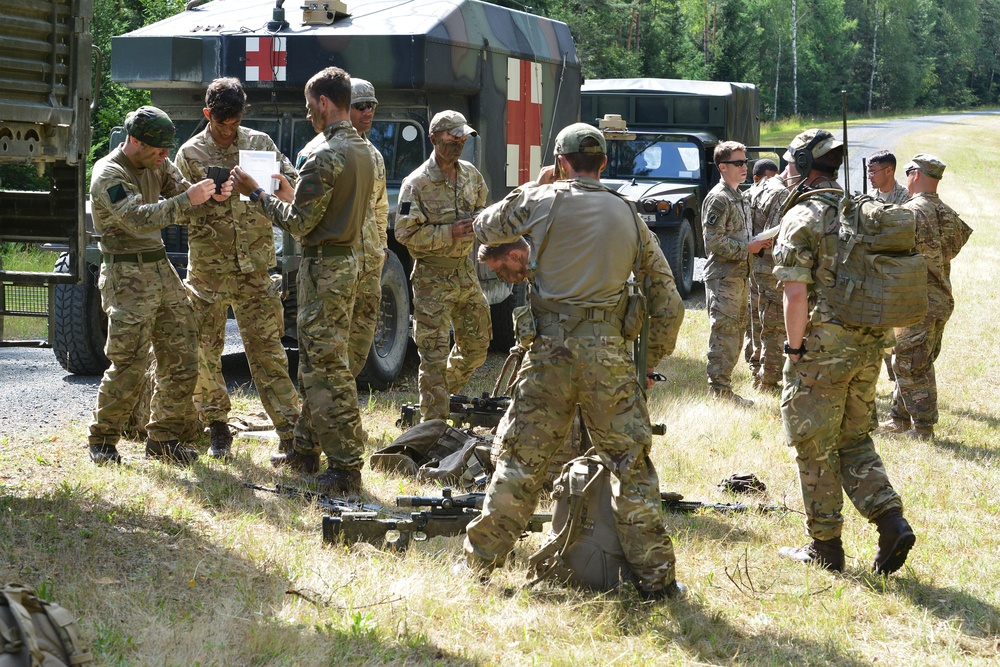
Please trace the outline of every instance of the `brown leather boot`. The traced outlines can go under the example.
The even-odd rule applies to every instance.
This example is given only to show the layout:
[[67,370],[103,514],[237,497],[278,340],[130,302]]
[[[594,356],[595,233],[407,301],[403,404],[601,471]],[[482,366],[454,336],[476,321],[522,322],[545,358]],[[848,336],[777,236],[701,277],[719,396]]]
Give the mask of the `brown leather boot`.
[[318,475],[315,480],[315,486],[320,492],[328,494],[346,494],[352,491],[360,490],[361,484],[361,474],[360,470],[343,470],[330,467],[324,472]]
[[312,475],[318,472],[320,468],[320,454],[303,454],[292,448],[291,451],[275,454],[270,457],[272,466],[278,468],[283,467],[287,467],[302,474]]
[[788,547],[783,547],[778,550],[780,555],[802,563],[817,563],[826,570],[840,572],[844,570],[845,557],[841,537],[828,540],[820,540],[814,539],[808,544],[798,548]]
[[210,434],[210,446],[207,454],[212,458],[218,459],[229,458],[233,439],[227,423],[220,421],[212,421],[209,426]]
[[145,454],[147,458],[151,458],[159,460],[163,462],[184,465],[188,465],[192,463],[197,459],[199,455],[197,451],[192,449],[188,449],[181,446],[178,440],[156,441],[148,438],[146,442]]
[[879,535],[878,549],[875,556],[872,568],[875,574],[890,574],[900,569],[905,562],[909,551],[915,543],[915,535],[907,521],[903,517],[900,510],[894,509],[885,513],[875,520]]

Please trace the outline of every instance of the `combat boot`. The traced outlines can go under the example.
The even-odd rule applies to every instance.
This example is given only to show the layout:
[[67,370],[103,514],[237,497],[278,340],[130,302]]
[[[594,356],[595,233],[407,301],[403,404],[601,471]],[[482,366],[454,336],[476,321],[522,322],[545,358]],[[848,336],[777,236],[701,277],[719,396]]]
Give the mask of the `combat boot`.
[[317,476],[314,483],[316,487],[320,492],[332,495],[346,494],[360,489],[361,485],[361,474],[360,470],[343,470],[330,467],[324,472]]
[[89,445],[89,455],[92,462],[98,465],[112,464],[120,464],[122,459],[114,444],[101,443],[99,444],[93,444]]
[[907,430],[909,424],[899,420],[891,419],[878,424],[877,432],[881,433],[902,434]]
[[665,599],[676,600],[681,600],[687,597],[688,591],[688,587],[680,583],[675,580],[663,588],[653,591],[647,590],[641,587],[638,588],[640,596],[643,600],[649,601],[653,601]]
[[816,563],[828,571],[842,572],[845,564],[845,556],[841,538],[837,537],[830,540],[820,540],[814,539],[808,544],[798,548],[788,547],[780,547],[779,555],[805,564]]
[[233,438],[227,423],[220,421],[212,421],[209,426],[210,436],[210,446],[207,454],[212,458],[217,459],[230,458],[231,448]]
[[272,466],[278,468],[283,467],[287,467],[302,474],[311,475],[317,473],[320,467],[320,454],[304,454],[291,447],[290,451],[279,453],[271,456],[271,462]]
[[929,441],[934,440],[934,432],[933,427],[927,426],[915,426],[913,428],[908,430],[903,433],[904,436],[914,440]]
[[909,551],[915,543],[916,538],[910,526],[897,508],[885,513],[875,520],[879,535],[878,549],[872,567],[874,574],[890,574],[900,569],[905,562]]
[[168,463],[174,463],[184,465],[188,465],[192,463],[200,456],[196,450],[186,448],[180,445],[179,441],[175,439],[164,441],[158,441],[148,438],[146,442],[145,454],[147,458],[153,458]]
[[741,397],[730,389],[713,389],[712,392],[714,400],[720,401],[718,400],[728,401],[738,406],[738,407],[749,408],[753,407],[754,401]]

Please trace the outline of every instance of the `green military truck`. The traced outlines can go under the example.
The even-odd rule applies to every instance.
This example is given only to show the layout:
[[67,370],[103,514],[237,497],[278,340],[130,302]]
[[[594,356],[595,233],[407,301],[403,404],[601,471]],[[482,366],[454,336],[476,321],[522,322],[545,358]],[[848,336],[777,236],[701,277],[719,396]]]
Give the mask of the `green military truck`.
[[[53,272],[25,272],[0,269],[0,345],[47,345],[58,337],[51,308],[65,289],[78,283],[86,268],[84,258],[84,194],[86,190],[86,161],[90,145],[90,116],[92,97],[92,0],[0,0],[0,147],[0,165],[31,165],[49,188],[33,192],[5,190],[0,182],[0,243],[33,244],[54,244],[67,249]],[[5,340],[3,322],[7,316],[49,318],[48,340]]]
[[[372,0],[350,4],[305,2],[303,7],[285,10],[281,0],[217,0],[203,4],[190,3],[187,11],[112,40],[111,79],[131,87],[151,90],[152,103],[166,110],[177,125],[181,141],[204,128],[202,111],[205,86],[220,75],[242,79],[251,105],[243,119],[245,125],[268,133],[291,159],[315,134],[305,116],[303,89],[307,80],[323,67],[338,66],[375,84],[379,104],[369,137],[385,158],[391,209],[389,243],[392,253],[383,270],[382,318],[361,381],[377,388],[387,387],[400,373],[409,339],[411,293],[408,280],[413,260],[392,234],[392,217],[401,180],[431,155],[427,124],[434,114],[447,108],[461,111],[480,135],[467,143],[464,157],[479,167],[495,201],[516,186],[533,179],[544,160],[550,161],[557,130],[579,118],[580,62],[566,24],[476,0]],[[513,341],[510,311],[523,295],[480,267],[480,281],[493,308],[494,346],[508,349]],[[186,264],[186,228],[170,227],[163,233],[170,257],[180,269]],[[293,284],[298,262],[294,241],[286,234],[280,241],[279,264],[288,284]],[[56,325],[78,327],[83,309],[85,327],[96,304],[85,303],[69,312],[72,322],[57,320]],[[78,359],[101,361],[100,347],[82,336]],[[294,338],[294,302],[286,301],[286,332]],[[102,364],[89,362],[70,369],[76,372],[100,372]],[[88,265],[98,263],[96,247],[88,251]]]
[[642,218],[657,235],[673,271],[681,297],[687,297],[693,286],[695,257],[705,257],[701,220],[701,204],[708,192],[720,179],[712,161],[713,150],[720,141],[733,140],[750,147],[758,145],[760,137],[758,89],[752,84],[642,78],[638,79],[596,79],[585,82],[581,91],[581,119],[596,125],[607,115],[616,115],[626,122],[628,132],[605,133],[609,140],[609,162],[601,180],[634,201]]

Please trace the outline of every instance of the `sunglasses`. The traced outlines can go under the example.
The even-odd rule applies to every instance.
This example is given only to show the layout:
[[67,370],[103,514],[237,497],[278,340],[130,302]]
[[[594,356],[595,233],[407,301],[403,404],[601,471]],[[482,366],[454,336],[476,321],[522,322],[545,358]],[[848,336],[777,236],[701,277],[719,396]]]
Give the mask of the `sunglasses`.
[[911,167],[905,171],[905,175],[908,176],[912,174],[912,173],[917,171],[919,170],[915,167]]
[[739,167],[743,167],[748,165],[751,160],[747,159],[740,160],[726,160],[720,161],[716,164],[730,164]]
[[890,168],[891,164],[890,166],[886,166],[882,168],[873,170],[871,169],[867,170],[867,174],[870,175],[874,175]]
[[373,109],[377,107],[377,103],[368,101],[369,102],[362,102],[356,103],[351,105],[353,109],[362,112],[366,112]]

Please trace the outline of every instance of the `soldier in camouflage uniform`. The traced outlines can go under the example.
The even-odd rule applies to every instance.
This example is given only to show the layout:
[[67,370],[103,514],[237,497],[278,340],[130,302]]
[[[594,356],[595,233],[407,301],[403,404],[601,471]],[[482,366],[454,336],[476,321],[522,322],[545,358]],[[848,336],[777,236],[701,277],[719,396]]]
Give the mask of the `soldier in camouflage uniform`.
[[910,199],[910,194],[907,188],[896,181],[895,176],[895,171],[897,163],[895,155],[891,151],[883,150],[872,155],[868,160],[867,177],[872,187],[871,195],[877,199],[890,204],[901,205]]
[[365,142],[350,123],[351,84],[347,72],[333,66],[318,73],[305,86],[307,117],[326,140],[315,141],[300,170],[300,179],[294,190],[283,179],[274,196],[267,195],[239,166],[233,169],[234,186],[262,208],[275,224],[298,237],[303,249],[297,277],[299,364],[299,384],[303,393],[302,413],[295,429],[294,449],[271,458],[273,463],[308,475],[319,471],[321,450],[327,456],[328,469],[314,479],[317,487],[325,493],[344,493],[360,487],[365,442],[354,379],[350,371],[348,338],[358,279],[358,261],[353,251],[369,208],[374,181],[374,167]]
[[732,392],[731,374],[740,353],[747,325],[750,255],[770,246],[771,240],[751,241],[751,223],[747,203],[737,186],[746,179],[747,167],[745,146],[736,142],[726,141],[718,144],[714,152],[714,159],[722,178],[709,193],[703,204],[703,230],[705,247],[708,257],[705,269],[706,300],[711,329],[709,339],[707,373],[710,388],[715,399],[729,400],[746,408],[754,404]]
[[[280,298],[280,282],[267,271],[276,264],[272,224],[257,205],[232,197],[224,202],[215,202],[200,208],[190,219],[188,269],[185,284],[194,307],[199,334],[199,376],[194,398],[202,422],[210,427],[210,457],[220,458],[229,456],[232,436],[227,425],[231,404],[221,366],[228,307],[233,307],[251,373],[263,406],[272,421],[284,449],[290,448],[299,411],[298,395],[288,373],[288,360],[280,339],[284,334],[283,309]],[[219,78],[209,85],[205,96],[207,128],[187,141],[178,152],[175,165],[192,182],[206,177],[210,166],[230,169],[239,163],[239,150],[273,151],[281,161],[280,171],[294,185],[298,174],[267,134],[240,126],[247,98],[239,79]]]
[[650,318],[648,358],[651,368],[673,350],[684,311],[671,272],[655,237],[638,218],[632,205],[601,185],[598,177],[606,162],[605,138],[592,126],[580,123],[564,128],[555,141],[556,164],[568,180],[556,181],[554,167],[543,168],[536,183],[526,184],[480,215],[473,226],[479,242],[492,245],[511,242],[523,234],[530,242],[533,277],[531,311],[517,325],[520,343],[528,348],[508,414],[510,426],[505,433],[498,464],[487,491],[482,514],[468,526],[465,548],[468,567],[485,574],[504,562],[533,511],[550,460],[562,446],[579,402],[599,457],[612,474],[613,508],[623,549],[643,595],[651,598],[680,596],[684,590],[676,583],[674,552],[661,515],[658,476],[649,457],[651,434],[649,417],[623,331],[623,317],[627,303],[627,282],[634,268],[646,288]]
[[[449,418],[449,394],[460,393],[471,375],[485,360],[492,333],[489,306],[478,279],[471,256],[473,245],[472,220],[486,205],[488,190],[483,177],[471,163],[459,159],[468,135],[477,136],[463,115],[455,111],[443,111],[434,116],[430,125],[430,138],[435,148],[431,157],[403,180],[394,229],[395,237],[407,248],[415,260],[411,278],[413,292],[414,334],[420,357],[418,383],[422,421]],[[450,347],[450,334],[454,328],[455,345]]]
[[372,199],[355,252],[359,259],[359,284],[351,321],[350,342],[350,357],[352,374],[357,377],[363,369],[372,345],[380,310],[382,268],[386,260],[388,215],[389,209],[386,185],[386,172],[383,156],[367,138],[366,133],[371,130],[375,108],[378,103],[373,85],[364,79],[352,78],[352,102],[350,115],[352,124],[365,141],[372,158],[375,170],[375,184],[372,195]]
[[179,436],[187,430],[185,418],[198,373],[197,342],[192,309],[176,271],[167,259],[160,231],[213,197],[222,201],[232,192],[229,184],[216,196],[214,181],[206,179],[191,186],[166,156],[174,143],[175,127],[167,115],[159,108],[144,106],[128,114],[124,124],[128,135],[124,143],[94,165],[91,186],[93,217],[102,257],[99,285],[103,307],[108,316],[108,336],[105,352],[111,364],[102,379],[88,441],[91,460],[98,464],[121,462],[116,446],[142,386],[151,343],[157,364],[145,456],[171,462],[190,463],[198,457],[197,451],[180,447]]
[[[916,537],[902,514],[902,501],[892,487],[869,433],[881,356],[888,333],[883,329],[848,327],[836,320],[829,303],[829,290],[835,284],[837,245],[837,200],[815,197],[800,200],[782,219],[779,237],[774,249],[775,275],[782,281],[787,338],[781,411],[788,444],[795,447],[810,543],[800,548],[782,547],[781,555],[803,563],[814,562],[829,570],[843,571],[845,559],[841,536],[844,491],[862,515],[878,527],[879,543],[872,570],[887,575],[901,568]],[[828,132],[810,129],[794,138],[785,156],[792,178],[802,175],[808,187],[841,189],[834,179],[843,159],[843,145]]]
[[928,308],[924,321],[915,325],[895,330],[896,342],[893,359],[895,382],[890,419],[882,428],[887,431],[906,434],[911,437],[925,439],[933,438],[933,429],[938,420],[937,396],[934,363],[940,352],[944,328],[954,308],[950,277],[950,263],[966,243],[972,231],[953,209],[941,201],[936,191],[945,168],[944,163],[932,155],[918,154],[905,166],[908,188],[913,197],[903,206],[914,212],[916,229],[916,250],[926,257],[928,272],[927,280]]

